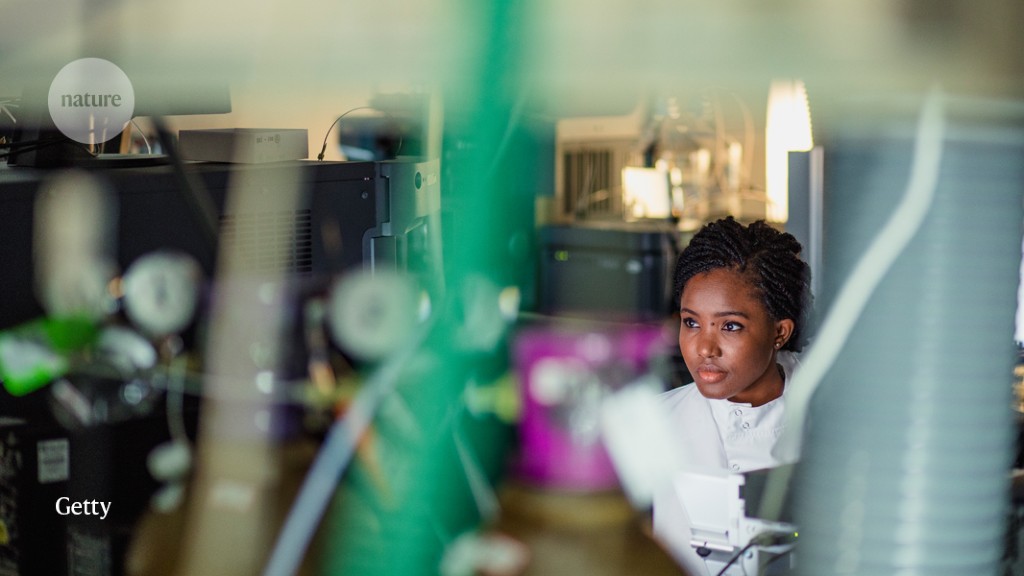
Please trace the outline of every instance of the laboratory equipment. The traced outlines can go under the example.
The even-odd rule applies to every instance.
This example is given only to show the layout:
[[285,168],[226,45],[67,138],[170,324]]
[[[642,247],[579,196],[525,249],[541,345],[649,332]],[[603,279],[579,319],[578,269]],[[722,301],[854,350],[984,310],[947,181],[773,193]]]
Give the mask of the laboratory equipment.
[[581,222],[576,224],[544,226],[539,232],[541,248],[539,309],[543,314],[625,320],[660,320],[668,317],[673,310],[671,299],[671,278],[680,240],[680,233],[666,222],[654,223]]
[[531,327],[520,334],[515,345],[515,361],[520,380],[523,412],[519,425],[520,453],[514,464],[514,476],[527,484],[549,488],[583,491],[616,489],[619,485],[618,476],[601,437],[601,407],[607,397],[642,374],[657,369],[669,346],[661,327],[656,325],[616,325],[573,327],[553,325]]

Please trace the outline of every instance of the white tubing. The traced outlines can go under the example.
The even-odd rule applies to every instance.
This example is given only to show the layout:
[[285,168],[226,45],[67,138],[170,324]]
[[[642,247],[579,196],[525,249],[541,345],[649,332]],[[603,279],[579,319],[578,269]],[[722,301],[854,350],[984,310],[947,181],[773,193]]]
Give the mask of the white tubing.
[[[795,462],[799,457],[807,408],[816,389],[835,361],[867,303],[895,261],[919,230],[932,203],[938,181],[946,123],[944,97],[941,87],[932,87],[924,100],[918,122],[910,179],[903,198],[881,231],[860,259],[839,292],[814,343],[802,360],[800,369],[795,374],[786,397],[786,421],[784,430],[773,451],[776,458],[785,462]],[[775,470],[769,475],[760,515],[764,519],[778,519],[787,489],[792,467],[786,466]]]

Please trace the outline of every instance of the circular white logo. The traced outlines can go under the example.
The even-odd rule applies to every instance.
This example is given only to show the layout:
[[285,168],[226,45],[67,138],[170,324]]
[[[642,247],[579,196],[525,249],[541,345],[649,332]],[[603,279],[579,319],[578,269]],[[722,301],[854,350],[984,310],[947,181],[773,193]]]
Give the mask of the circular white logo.
[[127,76],[117,65],[101,58],[83,58],[69,63],[60,70],[51,84],[48,96],[48,107],[55,126],[66,136],[78,142],[89,145],[102,143],[112,139],[122,132],[133,116],[135,99],[134,90]]

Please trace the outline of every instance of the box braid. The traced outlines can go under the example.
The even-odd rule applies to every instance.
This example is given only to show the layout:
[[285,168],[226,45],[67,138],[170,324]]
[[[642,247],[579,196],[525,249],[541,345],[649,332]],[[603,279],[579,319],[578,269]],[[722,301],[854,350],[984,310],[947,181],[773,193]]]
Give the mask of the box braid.
[[698,231],[678,257],[675,269],[673,294],[674,306],[678,308],[685,285],[693,276],[720,268],[733,269],[746,276],[759,291],[769,315],[773,320],[790,319],[794,321],[794,331],[782,349],[800,352],[804,343],[804,330],[811,303],[809,266],[799,257],[801,245],[791,234],[778,231],[762,220],[745,226],[730,216],[707,224]]

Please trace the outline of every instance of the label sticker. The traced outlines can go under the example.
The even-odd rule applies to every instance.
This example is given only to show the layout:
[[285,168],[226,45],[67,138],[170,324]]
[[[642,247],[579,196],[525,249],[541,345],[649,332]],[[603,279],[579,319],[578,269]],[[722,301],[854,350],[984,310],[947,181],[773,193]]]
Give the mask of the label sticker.
[[42,484],[64,481],[69,479],[69,442],[67,438],[40,441],[37,446],[38,464],[38,480]]

